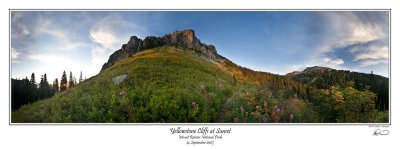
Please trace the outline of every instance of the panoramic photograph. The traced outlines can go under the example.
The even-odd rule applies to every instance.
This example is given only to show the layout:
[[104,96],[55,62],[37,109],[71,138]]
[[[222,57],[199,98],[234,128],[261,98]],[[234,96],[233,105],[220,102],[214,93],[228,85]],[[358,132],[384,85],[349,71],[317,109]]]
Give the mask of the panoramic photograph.
[[390,123],[390,11],[32,11],[10,10],[10,56],[10,124],[75,123],[91,124],[104,123],[186,123],[291,124],[343,124]]

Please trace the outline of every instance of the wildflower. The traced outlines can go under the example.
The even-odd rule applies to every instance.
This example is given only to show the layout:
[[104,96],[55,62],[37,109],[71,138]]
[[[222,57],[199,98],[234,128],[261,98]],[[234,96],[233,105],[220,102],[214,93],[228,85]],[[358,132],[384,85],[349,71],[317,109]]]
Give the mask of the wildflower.
[[119,93],[120,96],[125,96],[125,94],[124,90],[121,90]]
[[278,108],[276,110],[277,113],[281,112],[281,110],[282,109]]

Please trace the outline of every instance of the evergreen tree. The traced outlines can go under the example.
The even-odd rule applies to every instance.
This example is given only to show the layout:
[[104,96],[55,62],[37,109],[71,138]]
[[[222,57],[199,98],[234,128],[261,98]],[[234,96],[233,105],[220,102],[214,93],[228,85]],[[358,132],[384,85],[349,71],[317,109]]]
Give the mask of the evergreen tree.
[[44,98],[47,98],[52,96],[52,92],[49,84],[47,79],[47,75],[45,72],[44,77]]
[[31,98],[32,93],[30,89],[32,87],[30,81],[27,77],[25,79],[21,80],[15,79],[11,79],[11,105],[12,111],[14,111],[20,107],[20,106],[33,102]]
[[31,75],[30,84],[28,86],[30,87],[26,88],[29,90],[30,94],[29,99],[26,99],[30,102],[32,102],[37,100],[37,87],[35,79],[35,75],[33,72]]
[[69,82],[69,88],[73,87],[75,85],[74,82],[72,71],[70,71]]
[[31,77],[30,83],[35,85],[36,83],[35,78],[35,74],[33,73],[32,72]]
[[60,91],[65,91],[66,90],[68,85],[67,84],[67,76],[65,70],[62,75],[61,81],[60,84]]

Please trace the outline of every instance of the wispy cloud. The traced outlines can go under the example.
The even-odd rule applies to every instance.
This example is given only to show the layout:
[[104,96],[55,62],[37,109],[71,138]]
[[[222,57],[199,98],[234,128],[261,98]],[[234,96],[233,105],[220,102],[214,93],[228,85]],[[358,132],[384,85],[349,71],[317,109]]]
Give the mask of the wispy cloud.
[[[78,17],[76,16],[67,15],[62,18],[58,18],[52,15],[46,13],[40,12],[19,12],[17,11],[12,13],[11,23],[12,44],[17,45],[21,51],[29,51],[33,52],[42,51],[67,51],[83,49],[89,45],[83,41],[74,38],[74,34],[76,34],[79,26],[75,27],[67,27],[71,24],[65,24],[64,20],[71,19],[67,17]],[[75,21],[73,22],[86,21],[84,20]],[[75,25],[77,24],[72,22],[70,23]]]
[[370,59],[366,60],[360,62],[360,67],[364,67],[371,66],[375,65],[388,63],[388,60],[380,59]]
[[45,54],[32,54],[34,55],[29,55],[28,58],[29,60],[33,60],[47,63],[58,64],[68,64],[69,60],[62,56],[57,55]]
[[389,54],[388,51],[389,50],[387,41],[388,39],[388,16],[387,12],[325,12],[318,16],[323,26],[324,31],[322,31],[320,44],[317,44],[316,48],[314,49],[315,53],[311,55],[313,63],[321,62],[321,56],[322,58],[322,65],[329,66],[336,68],[339,68],[344,65],[345,59],[341,57],[336,58],[332,55],[348,55],[351,57],[350,61],[358,62],[359,65],[354,67],[362,67],[380,64],[381,63],[388,59]]
[[11,59],[13,60],[17,59],[20,54],[15,48],[11,48]]
[[11,15],[11,22],[13,25],[11,27],[12,39],[18,39],[23,38],[27,36],[31,33],[28,28],[23,18],[24,16],[25,15],[21,12],[12,12]]
[[107,61],[108,58],[111,53],[117,50],[121,47],[123,43],[126,43],[129,38],[129,36],[133,35],[140,36],[144,33],[144,27],[141,27],[134,22],[130,22],[126,20],[118,14],[112,14],[102,18],[96,23],[91,27],[90,32],[89,38],[94,44],[91,48],[92,62],[100,66]]
[[389,49],[388,46],[384,46],[372,45],[365,48],[356,47],[351,50],[355,55],[354,60],[352,61],[356,61],[368,59],[388,59],[389,57],[388,53]]
[[341,65],[345,63],[344,62],[342,59],[333,59],[329,58],[325,57],[327,58],[323,58],[323,61],[326,65],[331,66],[337,67],[337,65]]
[[55,42],[55,44],[49,44],[48,49],[61,51],[72,50],[76,50],[80,48],[87,47],[87,43],[82,42],[78,40],[72,40],[73,36],[72,33],[68,32],[70,30],[67,30],[62,27],[57,26],[51,19],[44,16],[40,16],[38,20],[39,20],[34,30],[38,33],[36,34],[41,34],[49,36],[53,38]]

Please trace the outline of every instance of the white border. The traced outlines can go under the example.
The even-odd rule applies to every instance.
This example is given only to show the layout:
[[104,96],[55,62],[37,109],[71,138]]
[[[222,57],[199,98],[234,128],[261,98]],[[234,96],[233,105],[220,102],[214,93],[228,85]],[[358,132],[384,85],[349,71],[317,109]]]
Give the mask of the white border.
[[[67,149],[78,148],[191,148],[170,135],[168,131],[172,126],[162,125],[158,126],[150,125],[143,126],[137,125],[96,125],[92,126],[82,125],[9,125],[8,104],[8,82],[8,60],[9,54],[8,49],[8,21],[9,9],[69,9],[73,8],[88,9],[161,9],[201,9],[206,8],[217,9],[293,9],[330,9],[334,8],[347,9],[360,8],[391,9],[391,23],[394,27],[391,38],[395,40],[400,38],[400,32],[395,27],[400,26],[399,18],[400,10],[397,0],[362,1],[354,0],[256,0],[249,1],[237,0],[194,0],[190,1],[174,0],[142,0],[138,1],[114,0],[110,1],[104,0],[89,1],[73,0],[18,0],[14,1],[4,0],[0,6],[0,31],[4,34],[0,34],[0,41],[2,49],[0,53],[0,67],[2,71],[0,79],[4,79],[0,85],[0,111],[0,148],[37,148],[44,149],[63,148]],[[213,146],[195,146],[199,148],[299,148],[317,149],[326,148],[330,149],[345,148],[396,148],[400,136],[399,121],[399,108],[400,103],[396,100],[400,98],[398,91],[400,80],[400,73],[398,67],[391,70],[391,88],[395,91],[391,95],[392,99],[391,104],[391,121],[392,125],[388,127],[391,135],[372,137],[373,129],[367,126],[352,125],[348,126],[327,125],[323,126],[305,125],[307,126],[289,125],[280,126],[270,125],[222,126],[232,128],[232,134],[227,136]],[[400,64],[399,50],[391,51],[392,65],[395,66]],[[390,49],[400,49],[399,44],[394,43]],[[186,127],[195,128],[200,126],[190,126]]]

